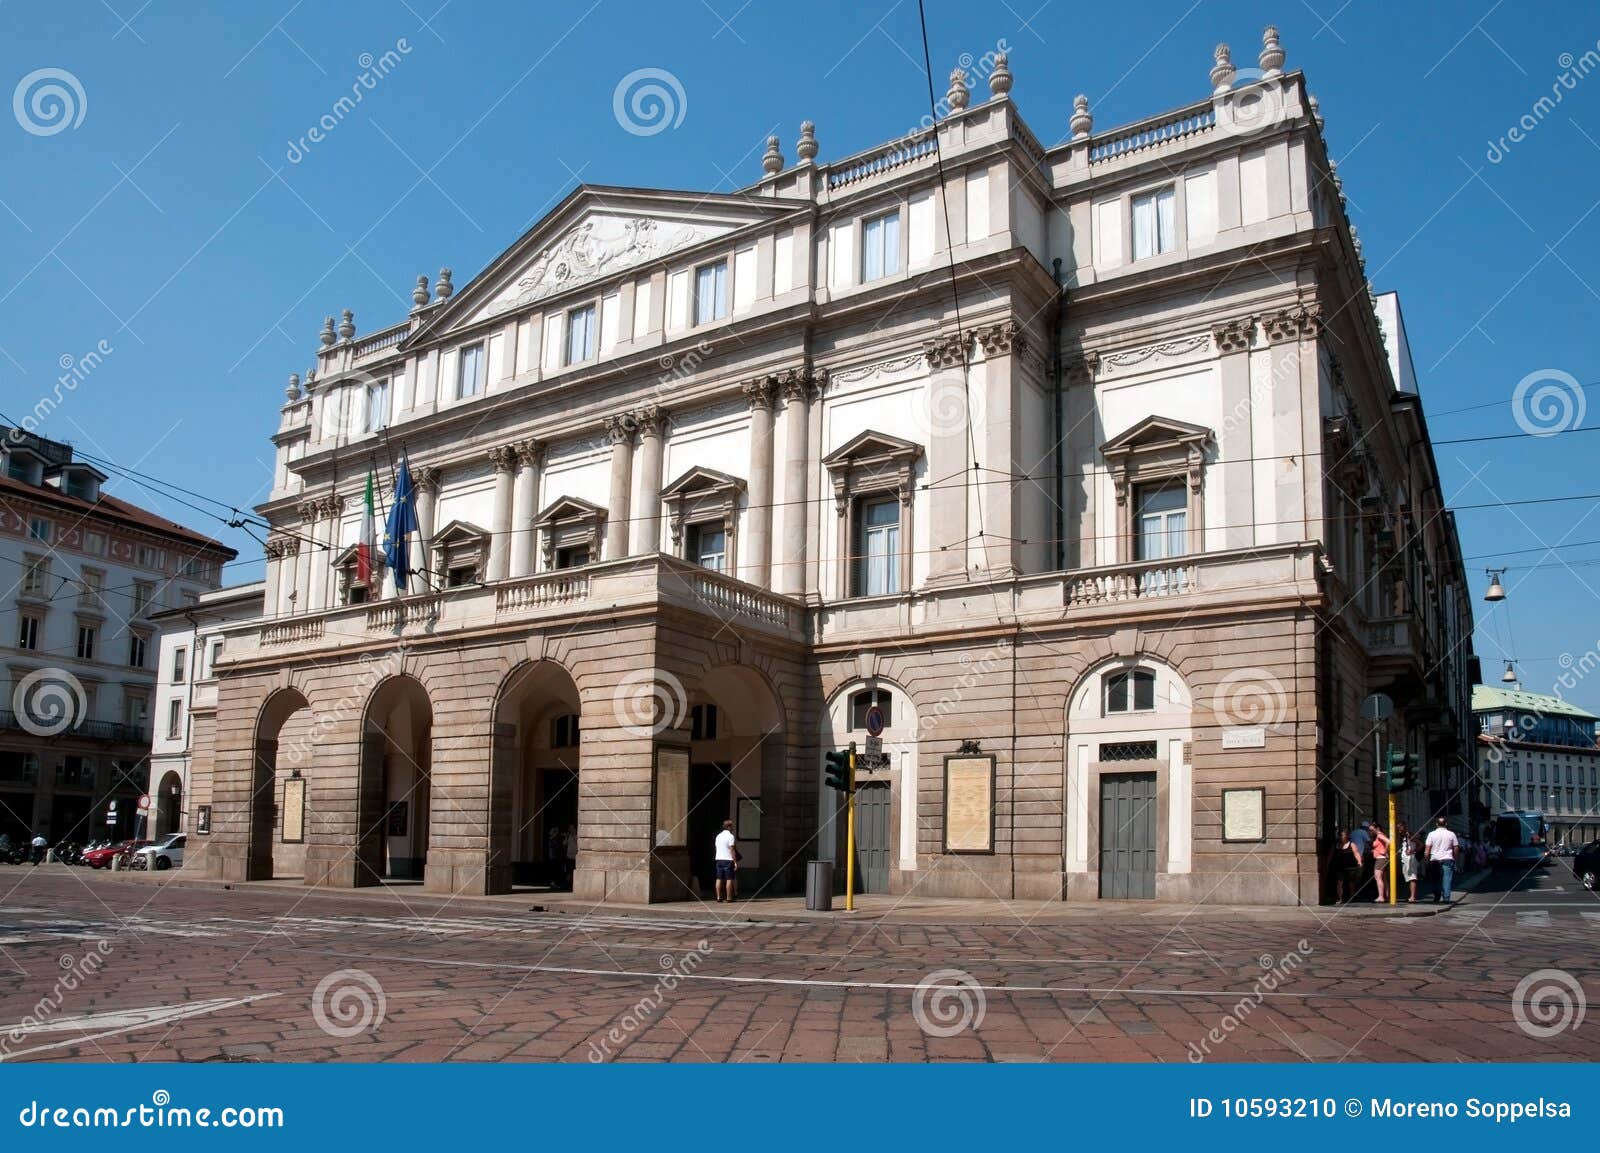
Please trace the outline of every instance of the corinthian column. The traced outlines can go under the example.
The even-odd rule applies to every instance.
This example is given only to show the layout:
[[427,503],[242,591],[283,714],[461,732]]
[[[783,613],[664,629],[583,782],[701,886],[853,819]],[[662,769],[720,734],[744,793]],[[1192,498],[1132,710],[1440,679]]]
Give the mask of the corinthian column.
[[632,415],[625,415],[607,417],[605,425],[612,447],[608,511],[603,559],[610,560],[628,555],[629,517],[634,431],[634,424]]
[[321,522],[322,500],[318,498],[305,501],[299,506],[302,518],[300,559],[297,564],[296,605],[298,612],[309,612],[321,607],[322,572],[323,568]]
[[649,406],[633,414],[639,434],[638,462],[640,470],[640,506],[636,511],[633,523],[630,552],[634,555],[646,555],[660,550],[662,469],[664,452],[663,435],[667,419],[666,411],[656,406]]
[[[442,480],[441,469],[427,465],[413,471],[413,479],[418,529],[415,542],[412,547],[411,572],[421,578],[423,589],[433,589],[436,583],[432,573],[431,543],[436,529],[437,500]],[[414,585],[411,591],[418,591]]]
[[494,467],[493,505],[488,564],[488,579],[492,582],[508,578],[512,519],[512,491],[517,459],[516,450],[512,445],[492,447],[487,453]]
[[809,456],[810,404],[813,385],[808,370],[784,373],[778,380],[784,398],[783,421],[785,448],[783,488],[779,498],[782,505],[783,542],[777,585],[780,592],[795,596],[804,596],[806,586],[808,514],[807,487]]
[[771,532],[772,524],[773,472],[774,380],[764,377],[745,383],[743,390],[750,403],[750,432],[746,542],[741,556],[744,579],[756,584],[770,587]]
[[983,514],[980,524],[983,535],[976,551],[987,576],[997,578],[1016,576],[1020,571],[1021,483],[1014,479],[1033,462],[1022,460],[1021,429],[1015,419],[1014,400],[1020,393],[1020,361],[1027,339],[1017,323],[1010,320],[982,328],[977,335],[984,352],[983,373],[974,373],[974,386],[984,388],[980,419],[971,430],[985,469],[976,499]]
[[963,581],[966,576],[967,557],[969,486],[971,480],[966,362],[967,346],[963,338],[951,336],[925,342],[925,354],[930,370],[927,399],[929,409],[928,478],[931,553],[927,577],[930,583]]
[[269,537],[264,545],[265,567],[263,616],[269,618],[276,616],[279,611],[282,575],[283,540],[277,537]]
[[514,447],[518,465],[513,492],[509,571],[512,578],[526,577],[534,572],[534,535],[532,527],[537,511],[538,470],[542,461],[543,446],[531,439],[518,442]]

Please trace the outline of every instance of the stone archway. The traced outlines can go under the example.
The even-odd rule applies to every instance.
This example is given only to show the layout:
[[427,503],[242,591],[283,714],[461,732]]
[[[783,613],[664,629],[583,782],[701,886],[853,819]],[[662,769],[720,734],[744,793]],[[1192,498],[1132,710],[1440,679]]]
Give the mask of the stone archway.
[[[919,724],[916,706],[908,690],[884,676],[853,680],[835,691],[819,718],[819,759],[822,750],[846,748],[853,740],[863,752],[867,734],[862,714],[874,701],[888,714],[882,736],[884,752],[890,761],[886,769],[858,775],[858,782],[888,792],[887,846],[867,846],[866,853],[885,853],[887,876],[882,880],[885,891],[904,891],[914,885],[918,863],[917,851]],[[817,858],[844,863],[843,795],[823,785],[820,761],[818,767]],[[872,885],[877,886],[880,870],[874,861]],[[842,873],[836,869],[835,884],[843,885]],[[858,867],[864,854],[858,849]]]
[[507,892],[516,884],[569,889],[576,868],[580,819],[580,765],[581,703],[576,683],[564,667],[552,660],[521,662],[506,675],[497,693],[493,715],[493,746],[490,778],[488,874],[485,881],[488,892]]
[[294,765],[309,758],[312,749],[306,739],[311,713],[309,701],[298,688],[284,687],[269,693],[258,714],[254,732],[250,795],[246,806],[248,828],[244,879],[261,880],[275,877],[274,843],[280,763]]
[[399,674],[384,678],[372,691],[362,718],[357,807],[355,884],[359,886],[395,881],[423,881],[429,844],[432,791],[432,705],[425,687],[411,675]]
[[155,810],[153,829],[154,837],[158,839],[181,830],[184,826],[184,788],[182,775],[176,770],[168,770],[155,787],[155,793],[152,800]]

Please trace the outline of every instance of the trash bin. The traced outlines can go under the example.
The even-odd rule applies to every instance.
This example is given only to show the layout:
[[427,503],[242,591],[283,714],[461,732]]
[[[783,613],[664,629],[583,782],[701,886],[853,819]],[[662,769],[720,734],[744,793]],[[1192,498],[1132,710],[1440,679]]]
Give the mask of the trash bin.
[[813,911],[831,911],[833,892],[833,863],[829,861],[813,861],[808,863],[806,882],[806,909]]

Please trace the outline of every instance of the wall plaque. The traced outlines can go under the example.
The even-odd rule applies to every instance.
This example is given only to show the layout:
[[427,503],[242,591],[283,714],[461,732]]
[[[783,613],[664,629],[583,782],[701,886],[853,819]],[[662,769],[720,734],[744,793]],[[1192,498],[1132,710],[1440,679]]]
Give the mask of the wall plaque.
[[958,755],[945,757],[945,823],[944,852],[991,854],[994,850],[994,805],[995,759],[992,755]]
[[201,835],[209,835],[211,831],[212,805],[201,805],[197,807],[196,822],[196,834]]
[[291,777],[284,782],[284,796],[282,808],[283,819],[281,835],[281,842],[287,844],[298,844],[304,842],[305,822],[305,805],[307,781],[303,778]]
[[653,843],[658,848],[687,846],[688,839],[690,749],[679,746],[658,746],[656,750],[656,763],[654,799],[654,830]]
[[398,800],[390,803],[386,816],[386,835],[392,837],[403,837],[407,835],[409,806],[407,800]]
[[1222,790],[1222,809],[1223,841],[1227,843],[1246,842],[1257,843],[1265,841],[1264,788],[1236,788]]
[[737,803],[737,839],[747,841],[759,841],[761,834],[761,807],[759,798],[740,797]]
[[1248,726],[1244,727],[1227,727],[1222,730],[1222,744],[1224,749],[1255,749],[1264,748],[1266,744],[1265,728],[1261,726]]

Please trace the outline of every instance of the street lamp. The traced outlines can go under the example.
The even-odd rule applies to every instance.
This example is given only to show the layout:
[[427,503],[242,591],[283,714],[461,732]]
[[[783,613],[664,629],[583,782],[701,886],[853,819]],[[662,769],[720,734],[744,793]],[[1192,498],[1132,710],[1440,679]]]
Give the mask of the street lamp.
[[1502,683],[1515,685],[1518,680],[1516,673],[1514,669],[1514,664],[1511,660],[1507,660],[1505,670],[1501,678]]
[[1487,569],[1486,574],[1490,579],[1490,584],[1484,596],[1485,601],[1493,603],[1502,601],[1506,599],[1506,592],[1501,579],[1506,571],[1505,567],[1497,569]]

